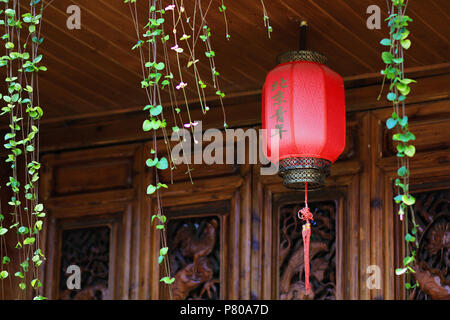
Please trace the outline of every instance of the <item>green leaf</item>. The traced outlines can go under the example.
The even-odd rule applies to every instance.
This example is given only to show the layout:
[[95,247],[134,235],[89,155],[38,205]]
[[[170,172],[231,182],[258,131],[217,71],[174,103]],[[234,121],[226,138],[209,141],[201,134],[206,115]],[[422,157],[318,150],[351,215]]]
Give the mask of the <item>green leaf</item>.
[[415,140],[415,135],[410,132],[408,132],[403,134],[401,133],[397,133],[393,135],[393,140],[396,141],[401,141],[405,143],[411,140]]
[[410,206],[415,204],[415,198],[411,195],[403,195],[402,198],[403,203],[405,203],[405,204]]
[[412,145],[410,145],[405,148],[404,153],[409,157],[413,157],[415,154],[416,150],[414,146]]
[[37,222],[36,220],[35,227],[36,229],[40,231],[41,230],[42,230],[43,221],[39,220]]
[[402,95],[407,96],[409,94],[410,90],[411,90],[409,86],[403,83],[399,82],[396,85],[397,89],[401,92]]
[[146,164],[148,167],[152,167],[156,165],[158,162],[158,158],[154,158],[156,159],[148,159],[146,160]]
[[26,288],[26,284],[22,282],[23,283],[19,283],[19,287],[21,290],[25,290]]
[[142,125],[143,131],[149,131],[153,128],[152,124],[150,120],[146,119],[143,123],[143,127]]
[[26,238],[23,242],[24,245],[31,245],[35,243],[35,238],[33,237],[30,237]]
[[159,71],[163,70],[165,68],[165,64],[163,62],[159,62],[161,63],[158,63],[155,65],[155,69]]
[[154,193],[157,189],[155,186],[151,185],[150,184],[147,188],[147,194],[149,195]]
[[4,256],[2,260],[2,264],[8,264],[10,262],[10,258],[8,256]]
[[407,270],[407,268],[397,268],[395,271],[396,275],[400,275],[404,274]]
[[4,228],[0,228],[0,235],[3,235],[7,233],[8,231],[8,229]]
[[399,82],[401,82],[403,84],[407,85],[411,83],[416,83],[418,82],[412,79],[407,78],[399,80]]
[[397,174],[401,177],[405,176],[408,172],[407,168],[404,166],[403,166],[399,168],[397,172]]
[[215,56],[215,52],[211,50],[212,51],[206,52],[205,51],[205,55],[209,58],[214,57]]
[[28,233],[29,229],[26,227],[22,226],[18,229],[18,233],[22,235]]
[[406,266],[411,263],[414,259],[413,257],[408,256],[407,258],[406,256],[403,260],[403,265]]
[[403,153],[406,148],[407,147],[403,144],[399,143],[397,146],[397,150],[399,153]]
[[409,30],[405,30],[405,31],[401,33],[401,40],[405,40],[408,36],[410,33],[410,31]]
[[404,49],[407,50],[409,49],[411,45],[411,41],[408,39],[403,39],[405,40],[401,40],[401,44]]
[[156,165],[157,168],[161,170],[164,170],[168,168],[168,162],[166,158],[164,157],[160,159]]
[[382,59],[385,64],[390,64],[392,63],[394,58],[393,55],[389,52],[382,52]]
[[394,199],[396,203],[400,203],[402,200],[402,195],[396,195],[398,196],[394,197]]
[[405,127],[407,125],[408,121],[408,117],[406,116],[402,117],[404,118],[399,119],[399,124],[403,127]]
[[161,264],[163,262],[164,258],[164,256],[159,256],[158,260],[158,264]]
[[168,252],[168,247],[164,247],[160,249],[160,254],[161,256],[165,256]]
[[36,289],[37,288],[41,287],[42,285],[42,284],[39,279],[33,279],[31,282],[32,287]]
[[7,9],[6,8],[5,13],[8,17],[14,17],[16,13],[15,10],[11,9]]
[[390,118],[386,121],[386,125],[389,130],[393,128],[397,125],[397,120],[395,120],[391,118]]
[[43,56],[42,54],[38,55],[33,61],[33,63],[38,63],[42,60]]
[[386,39],[382,39],[380,42],[382,45],[387,46],[391,46],[391,44],[392,44],[390,39],[384,38]]
[[391,92],[389,94],[388,92],[387,99],[390,101],[394,101],[397,97],[397,95],[395,93]]
[[4,270],[0,272],[0,279],[6,279],[8,277],[9,273],[6,271]]
[[162,277],[164,278],[160,279],[160,282],[163,282],[167,284],[172,284],[175,280],[175,278],[166,277]]
[[416,238],[410,234],[409,233],[405,235],[405,241],[410,242],[414,242]]
[[416,139],[414,134],[410,132],[407,132],[405,135],[408,140],[408,141],[413,140],[415,140]]
[[157,116],[162,113],[163,107],[160,105],[158,105],[150,109],[150,114],[153,116]]

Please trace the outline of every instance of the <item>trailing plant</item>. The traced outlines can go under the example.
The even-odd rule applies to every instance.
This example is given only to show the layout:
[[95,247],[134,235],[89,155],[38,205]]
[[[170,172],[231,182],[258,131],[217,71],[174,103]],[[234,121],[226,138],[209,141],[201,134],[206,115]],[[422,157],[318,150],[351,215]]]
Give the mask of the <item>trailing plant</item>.
[[[4,137],[4,146],[8,153],[6,160],[12,170],[6,186],[10,189],[12,196],[8,203],[9,209],[0,213],[0,279],[2,279],[2,295],[4,295],[4,282],[13,277],[19,278],[20,298],[27,298],[27,289],[32,289],[35,301],[45,299],[40,293],[42,285],[39,276],[39,269],[45,259],[43,252],[40,246],[40,233],[43,227],[44,207],[39,201],[38,185],[40,164],[39,159],[39,122],[44,113],[40,105],[38,74],[42,71],[46,71],[46,67],[41,64],[43,57],[38,51],[39,46],[44,40],[40,37],[43,6],[44,1],[36,0],[27,1],[13,0],[0,0],[2,5],[0,25],[4,26],[4,33],[1,37],[4,43],[5,53],[0,59],[0,65],[4,71],[6,92],[0,96],[4,103],[0,115],[9,118],[9,131]],[[20,260],[17,269],[13,270],[12,262],[6,247],[6,235],[12,239],[14,232],[16,237],[16,247]]]
[[[215,62],[216,54],[211,43],[212,31],[207,22],[207,17],[216,2],[219,13],[223,15],[225,23],[225,38],[230,40],[227,18],[227,8],[224,0],[208,1],[194,0],[190,2],[190,9],[186,8],[184,0],[174,0],[170,1],[156,0],[141,1],[131,0],[124,0],[129,6],[137,37],[137,42],[131,49],[139,52],[142,70],[142,77],[141,86],[145,91],[148,103],[143,109],[147,114],[148,118],[142,123],[142,129],[147,132],[152,132],[153,145],[145,165],[154,169],[155,182],[147,186],[147,194],[152,196],[156,199],[157,211],[152,217],[152,224],[156,224],[156,229],[160,230],[160,240],[161,246],[158,262],[163,265],[164,275],[160,281],[167,284],[173,283],[175,279],[171,277],[170,266],[167,258],[168,250],[166,234],[165,230],[167,218],[163,213],[160,191],[169,187],[159,180],[159,170],[174,170],[176,166],[170,157],[171,153],[170,144],[168,140],[169,133],[176,132],[183,128],[193,131],[197,124],[191,117],[188,93],[195,94],[199,105],[204,115],[208,112],[207,95],[212,92],[217,98],[222,110],[224,121],[223,127],[227,128],[226,118],[223,101],[225,93],[221,90],[219,80],[220,74]],[[157,145],[158,130],[163,136],[168,157],[160,157]],[[263,11],[263,20],[270,38],[272,27],[263,0],[261,0]],[[142,29],[137,13],[142,10],[149,13]],[[200,71],[200,61],[209,66],[210,71],[208,76],[204,77]],[[188,173],[192,184],[191,169],[187,163]],[[173,123],[172,128],[167,128],[168,123]],[[179,142],[183,144],[183,136]],[[171,297],[171,290],[169,286],[169,293]]]
[[[381,39],[381,45],[388,47],[387,51],[382,52],[382,59],[386,66],[381,72],[384,75],[383,86],[386,79],[389,80],[389,91],[387,95],[387,100],[391,102],[393,107],[392,116],[386,121],[386,125],[389,130],[396,130],[392,138],[396,145],[398,162],[397,177],[394,184],[397,188],[397,195],[393,198],[398,206],[398,214],[405,227],[405,241],[406,255],[403,260],[403,266],[396,269],[396,275],[415,273],[413,266],[416,260],[416,251],[418,247],[417,233],[418,227],[415,221],[414,207],[415,199],[411,194],[409,188],[410,168],[409,163],[410,159],[415,155],[416,150],[413,144],[415,136],[409,129],[408,117],[405,110],[405,101],[411,90],[410,84],[417,81],[405,77],[404,66],[405,59],[404,51],[409,49],[412,41],[408,39],[410,32],[407,28],[412,19],[405,14],[407,8],[408,0],[392,0],[389,10],[389,16],[386,20],[390,31],[390,38]],[[418,283],[411,284],[408,279],[405,287],[408,289],[414,288]]]

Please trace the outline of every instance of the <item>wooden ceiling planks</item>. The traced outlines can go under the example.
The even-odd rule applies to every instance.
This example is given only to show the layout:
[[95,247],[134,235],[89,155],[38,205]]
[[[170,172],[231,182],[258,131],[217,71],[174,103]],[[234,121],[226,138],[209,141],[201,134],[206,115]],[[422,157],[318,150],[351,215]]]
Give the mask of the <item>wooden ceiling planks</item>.
[[[409,9],[409,15],[415,20],[410,25],[411,33],[413,41],[415,40],[428,49],[425,52],[445,61],[450,61],[449,39],[450,27],[448,17],[445,16],[443,10],[441,10],[431,2],[427,5],[423,5],[419,6],[415,1],[410,1]],[[419,52],[412,47],[411,50],[414,54],[419,54]]]
[[[427,37],[422,37],[417,35],[415,29],[411,33],[410,38],[413,43],[410,49],[405,52],[405,56],[408,66],[414,67],[415,66],[420,66],[438,63],[448,61],[438,55],[428,44]],[[360,14],[365,19],[369,16],[365,13],[368,6],[374,4],[378,5],[381,10],[383,18],[388,16],[388,9],[386,5],[386,1],[382,0],[373,1],[371,0],[346,0],[345,3],[351,8]],[[367,39],[376,33],[379,39],[375,43],[388,36],[388,29],[386,23],[382,21],[381,30],[368,30],[364,27],[359,28],[359,33],[362,39]],[[409,25],[411,30],[415,27],[418,27],[416,21],[415,21]],[[419,23],[418,29],[422,29],[424,26]],[[383,50],[380,44],[378,47],[379,51]],[[418,1],[410,1],[410,3],[416,2]],[[411,16],[411,11],[407,13]],[[412,16],[413,20],[416,17]]]
[[[221,73],[220,81],[221,89],[229,96],[260,90],[267,73],[275,64],[277,54],[298,48],[298,29],[300,21],[307,20],[310,25],[307,46],[328,56],[330,67],[345,77],[355,77],[359,75],[377,73],[383,67],[380,56],[382,47],[378,42],[388,34],[384,21],[381,30],[370,30],[366,29],[367,7],[373,4],[379,5],[384,19],[387,15],[386,0],[276,0],[264,1],[274,30],[269,40],[263,22],[263,12],[259,0],[232,1],[226,2],[230,41],[225,40],[225,24],[223,16],[218,10],[219,2],[213,0],[208,17],[208,25],[213,27],[212,45],[215,52],[217,69]],[[45,117],[49,119],[111,112],[138,107],[146,104],[145,92],[139,87],[143,71],[136,51],[131,51],[131,47],[136,43],[136,35],[128,5],[121,0],[59,0],[51,3],[45,10],[42,34],[46,39],[41,48],[48,71],[41,74],[42,105],[46,111]],[[411,1],[407,12],[415,20],[411,24],[413,45],[406,55],[407,67],[411,68],[450,62],[448,14],[450,5],[448,0]],[[73,4],[80,6],[82,30],[67,30],[67,7]],[[198,66],[204,82],[210,82],[210,71],[202,50],[197,53],[201,60]],[[141,27],[145,24],[148,5],[147,1],[137,1]],[[185,0],[186,12],[192,12],[193,0]],[[180,66],[185,69],[189,55],[183,53]],[[194,83],[194,77],[186,75],[185,82]],[[190,94],[188,98],[195,101],[195,94]],[[214,97],[214,92],[210,90],[207,94]],[[176,61],[172,60],[172,68],[176,66]],[[190,92],[196,91],[191,87]]]

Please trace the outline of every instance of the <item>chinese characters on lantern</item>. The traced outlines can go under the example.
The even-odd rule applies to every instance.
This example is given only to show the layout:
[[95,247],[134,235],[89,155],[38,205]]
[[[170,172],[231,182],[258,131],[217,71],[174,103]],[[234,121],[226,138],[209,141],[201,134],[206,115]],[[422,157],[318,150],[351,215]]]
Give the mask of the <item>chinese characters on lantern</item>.
[[271,118],[276,118],[276,123],[275,128],[279,130],[280,140],[282,137],[282,133],[288,131],[283,129],[284,121],[284,113],[286,112],[283,108],[283,104],[287,103],[284,97],[284,93],[283,89],[288,87],[287,80],[281,78],[279,82],[275,81],[272,85],[272,93],[276,93],[272,97],[272,102],[274,107],[277,108],[275,114],[272,115]]

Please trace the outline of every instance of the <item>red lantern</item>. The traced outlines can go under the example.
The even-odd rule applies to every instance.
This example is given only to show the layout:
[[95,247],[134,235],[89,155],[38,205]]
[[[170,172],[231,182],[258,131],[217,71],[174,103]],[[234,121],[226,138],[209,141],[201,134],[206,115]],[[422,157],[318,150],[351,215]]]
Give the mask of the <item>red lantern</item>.
[[[299,51],[285,53],[278,58],[281,63],[267,75],[263,90],[263,129],[279,129],[279,145],[272,146],[269,138],[266,142],[266,155],[274,163],[280,163],[280,174],[284,176],[285,185],[292,188],[303,187],[303,182],[308,182],[311,188],[324,186],[325,178],[329,173],[329,167],[338,157],[342,152],[345,146],[345,103],[343,78],[325,65],[326,58],[320,54],[308,51]],[[278,156],[273,156],[272,148],[278,148]]]
[[[263,129],[268,130],[264,140],[265,153],[272,163],[279,164],[279,173],[283,178],[283,182],[286,187],[300,189],[317,189],[324,186],[326,177],[330,172],[330,166],[337,159],[344,149],[345,145],[345,102],[343,78],[326,66],[326,56],[310,51],[292,51],[278,56],[279,64],[267,75],[262,94],[263,104],[262,117]],[[299,218],[306,222],[303,227],[303,231],[305,262],[305,291],[309,294],[309,240],[311,231],[309,221],[314,219],[308,208],[306,195],[305,203],[306,207],[299,212]],[[278,140],[276,144],[272,142],[270,129],[278,129]]]

